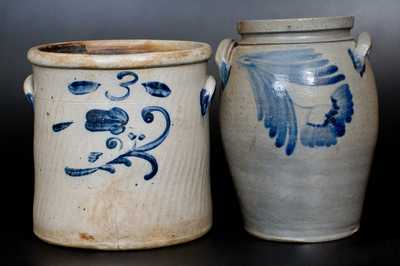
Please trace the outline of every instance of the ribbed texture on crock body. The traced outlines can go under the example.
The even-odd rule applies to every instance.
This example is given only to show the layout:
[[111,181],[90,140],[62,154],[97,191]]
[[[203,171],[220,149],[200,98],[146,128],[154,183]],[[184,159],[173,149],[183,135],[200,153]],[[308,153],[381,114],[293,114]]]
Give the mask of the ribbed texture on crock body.
[[[33,217],[35,235],[48,242],[66,246],[111,250],[151,248],[176,244],[192,240],[204,234],[210,229],[212,221],[211,197],[209,178],[209,135],[208,116],[202,116],[199,100],[200,92],[206,80],[206,62],[165,68],[150,68],[135,70],[141,81],[162,81],[171,88],[171,96],[164,98],[150,96],[140,85],[132,88],[132,95],[126,101],[110,104],[102,93],[75,96],[69,92],[66,85],[75,77],[95,80],[103,84],[113,84],[113,79],[120,71],[109,70],[65,69],[34,66],[33,76],[35,87],[35,133],[34,146],[35,168],[35,191]],[[149,163],[139,158],[129,158],[132,162],[132,166],[116,165],[114,174],[102,171],[79,177],[68,176],[65,172],[66,166],[79,168],[97,166],[125,152],[134,144],[127,139],[128,131],[146,134],[143,143],[148,143],[162,133],[166,122],[159,113],[154,113],[154,120],[151,124],[143,120],[142,111],[147,106],[160,106],[168,111],[171,121],[171,126],[168,135],[163,143],[147,152],[157,160],[158,172],[151,180],[145,180],[143,176],[151,170]],[[85,114],[92,109],[109,110],[113,105],[127,111],[129,119],[125,132],[118,136],[125,142],[122,151],[108,150],[104,143],[109,135],[102,132],[92,132],[85,129]],[[73,120],[75,124],[61,132],[53,132],[52,125],[69,119]],[[91,164],[87,160],[87,154],[92,151],[100,151],[105,152],[99,160]]]

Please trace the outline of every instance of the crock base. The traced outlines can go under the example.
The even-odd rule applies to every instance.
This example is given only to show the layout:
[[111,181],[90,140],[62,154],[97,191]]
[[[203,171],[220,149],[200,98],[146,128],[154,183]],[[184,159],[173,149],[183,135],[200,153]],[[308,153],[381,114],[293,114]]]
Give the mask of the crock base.
[[93,242],[89,241],[83,242],[79,241],[65,241],[58,239],[51,238],[40,234],[34,230],[34,233],[38,238],[47,243],[67,247],[88,249],[107,250],[136,250],[157,248],[175,245],[185,243],[194,240],[203,236],[211,229],[212,225],[211,223],[210,225],[194,234],[184,236],[172,239],[164,239],[154,240],[147,242],[141,242],[127,241],[121,242],[117,244],[114,242]]
[[286,236],[270,235],[258,232],[249,228],[245,227],[245,230],[252,235],[262,239],[267,240],[281,242],[285,242],[306,243],[310,243],[325,242],[337,240],[351,236],[359,230],[359,225],[356,225],[353,229],[343,232],[335,234],[311,237],[290,237]]

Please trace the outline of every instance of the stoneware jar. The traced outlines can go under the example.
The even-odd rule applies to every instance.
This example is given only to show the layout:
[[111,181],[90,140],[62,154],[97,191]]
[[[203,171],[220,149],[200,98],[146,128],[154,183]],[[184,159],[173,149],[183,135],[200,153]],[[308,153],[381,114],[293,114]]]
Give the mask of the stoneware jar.
[[207,61],[212,53],[209,44],[183,41],[119,40],[113,41],[80,41],[43,45],[29,49],[28,58],[33,65],[33,74],[27,78],[24,84],[24,92],[34,106],[34,157],[35,165],[34,232],[40,238],[51,243],[75,247],[103,249],[136,249],[158,247],[190,241],[205,234],[211,227],[211,200],[209,180],[209,129],[207,109],[214,92],[215,82],[213,77],[207,75]]
[[241,37],[239,41],[224,40],[220,43],[216,57],[224,87],[220,111],[222,137],[228,161],[240,201],[247,231],[261,238],[282,241],[315,242],[339,239],[352,234],[358,230],[364,195],[377,136],[378,122],[378,109],[376,85],[371,67],[366,57],[371,45],[370,34],[362,33],[355,42],[350,32],[354,21],[353,17],[315,18],[241,21],[237,27]]

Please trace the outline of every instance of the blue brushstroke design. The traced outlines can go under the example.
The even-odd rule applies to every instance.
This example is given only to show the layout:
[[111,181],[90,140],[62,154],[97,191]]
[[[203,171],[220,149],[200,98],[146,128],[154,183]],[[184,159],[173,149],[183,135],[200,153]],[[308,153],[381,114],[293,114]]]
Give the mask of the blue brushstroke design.
[[133,79],[129,81],[125,82],[121,82],[120,85],[122,87],[126,90],[125,94],[121,96],[115,96],[110,94],[109,91],[107,91],[105,92],[105,96],[112,101],[121,101],[126,99],[130,94],[130,90],[129,86],[135,84],[138,80],[139,78],[137,74],[131,71],[122,71],[117,74],[117,79],[120,80],[127,76],[129,76],[133,77]]
[[69,90],[72,94],[77,95],[82,95],[90,93],[96,91],[101,84],[96,82],[95,82],[83,80],[79,81],[75,81],[69,84],[68,87]]
[[137,135],[131,132],[128,133],[128,137],[131,141],[132,140],[136,139]]
[[362,77],[365,71],[366,67],[365,63],[362,63],[362,61],[359,57],[359,56],[354,53],[353,54],[353,50],[349,48],[348,51],[348,53],[350,57],[353,64],[354,68],[360,75]]
[[92,168],[81,169],[77,169],[66,167],[65,168],[65,173],[70,176],[76,177],[77,176],[82,176],[91,174],[97,171],[99,168],[96,167]]
[[228,82],[230,74],[231,66],[228,64],[227,64],[223,59],[219,68],[219,73],[221,80],[222,84],[222,88],[223,90],[226,86]]
[[69,122],[64,122],[58,123],[53,125],[52,128],[54,132],[58,132],[63,130],[67,128],[72,124],[75,122],[72,121],[67,121]]
[[[283,50],[253,53],[246,55],[240,57],[238,61],[241,66],[245,67],[249,75],[249,80],[252,88],[256,103],[257,120],[264,123],[265,128],[269,130],[269,137],[275,139],[275,147],[280,148],[286,145],[285,153],[289,156],[294,152],[297,142],[298,128],[295,107],[296,103],[294,103],[289,94],[286,87],[291,83],[304,86],[326,86],[333,85],[345,80],[345,75],[338,72],[338,67],[330,63],[329,59],[324,59],[320,53],[316,53],[311,47],[305,49]],[[332,121],[343,116],[334,114],[339,111],[335,109],[335,104],[341,107],[337,108],[350,108],[350,105],[340,106],[344,103],[342,90],[347,96],[351,93],[347,84],[340,86],[331,98],[333,108],[330,113],[326,114],[326,118],[335,129],[335,138],[344,135],[344,131],[345,125],[343,121],[333,123]],[[330,136],[322,134],[320,129],[324,125],[317,125],[307,122],[302,131],[302,144],[309,147],[318,146],[325,146],[329,143],[332,143]],[[351,101],[351,115],[349,110],[350,118],[353,111]],[[346,103],[350,104],[347,97]]]
[[143,120],[147,123],[152,123],[154,119],[153,111],[154,112],[160,112],[163,116],[165,119],[166,124],[164,130],[160,136],[154,140],[150,142],[134,149],[137,151],[142,152],[152,150],[157,147],[165,140],[168,135],[170,129],[171,123],[170,117],[169,114],[164,108],[156,106],[149,106],[144,108],[143,107],[141,114]]
[[316,124],[308,122],[304,126],[301,132],[301,140],[302,144],[309,147],[320,146],[328,147],[337,144],[337,138],[345,135],[345,124],[351,122],[354,111],[353,106],[352,95],[350,90],[348,84],[342,84],[331,96],[331,109],[326,113],[324,122],[320,124]]
[[[254,54],[242,56],[239,60],[242,65],[250,67],[255,66],[268,75],[272,75],[274,80],[284,82],[291,82],[299,85],[310,86],[317,86],[334,84],[344,80],[345,78],[344,74],[337,73],[338,69],[337,66],[329,64],[329,60],[321,58],[321,54],[317,54],[311,49],[302,49],[294,53],[290,53],[279,60],[272,60],[276,57],[267,56],[269,52],[254,53]],[[300,61],[306,57],[310,57],[314,56],[315,60]],[[292,60],[287,59],[292,56]],[[281,53],[284,51],[278,51]]]
[[[128,76],[133,78],[125,82],[121,82],[119,86],[125,89],[125,93],[119,96],[113,95],[108,91],[105,92],[105,97],[112,101],[122,101],[130,96],[130,86],[134,85],[139,80],[139,76],[135,72],[129,71],[121,71],[116,76],[119,81]],[[75,95],[82,95],[90,93],[95,91],[102,85],[96,82],[84,80],[78,80],[80,81],[75,81],[69,84],[68,88],[71,93]],[[171,93],[171,89],[165,84],[161,82],[154,81],[146,82],[140,84],[145,88],[146,92],[155,97],[168,97]]]
[[88,157],[88,162],[94,163],[96,161],[104,154],[101,152],[90,152],[89,156]]
[[117,147],[119,144],[119,149],[120,151],[123,147],[123,143],[122,140],[116,137],[111,137],[106,140],[106,147],[109,149],[113,149]]
[[146,92],[153,96],[158,97],[166,97],[170,95],[171,91],[169,87],[165,84],[160,82],[154,81],[150,82],[148,82],[142,83],[143,87],[145,88]]
[[32,107],[33,111],[34,109],[34,95],[33,97],[32,93],[26,93],[25,96],[28,102]]
[[154,140],[138,147],[137,148],[135,143],[132,148],[110,161],[101,166],[89,168],[77,168],[65,167],[65,174],[72,176],[82,176],[91,174],[96,172],[100,170],[106,171],[110,173],[115,173],[116,171],[114,165],[122,164],[128,167],[132,165],[132,164],[128,157],[134,157],[139,158],[145,160],[149,163],[151,167],[151,171],[143,177],[146,180],[150,180],[157,174],[158,170],[158,166],[156,158],[147,152],[156,148],[165,140],[168,135],[170,129],[171,123],[170,117],[168,112],[164,108],[157,106],[149,106],[142,109],[141,115],[143,120],[147,123],[152,123],[154,120],[154,116],[153,112],[157,112],[161,113],[165,120],[165,128],[163,132]]
[[125,131],[125,126],[128,122],[129,118],[128,114],[122,109],[117,107],[113,107],[112,109],[108,110],[92,109],[86,113],[86,119],[85,128],[90,131],[94,132],[101,131],[108,131],[112,134],[116,135],[120,134]]
[[210,101],[211,100],[210,97],[209,93],[203,88],[200,93],[200,107],[202,116],[206,116],[205,115],[207,112]]
[[140,134],[138,137],[138,141],[139,139],[140,141],[145,139],[146,136],[144,134]]

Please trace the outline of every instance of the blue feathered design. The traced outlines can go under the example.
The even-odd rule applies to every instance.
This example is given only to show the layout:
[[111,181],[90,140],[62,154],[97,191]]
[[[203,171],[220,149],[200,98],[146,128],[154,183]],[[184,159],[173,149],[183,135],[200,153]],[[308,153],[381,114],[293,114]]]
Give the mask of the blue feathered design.
[[321,124],[316,124],[308,122],[306,123],[301,132],[301,140],[302,144],[309,147],[320,146],[324,146],[328,147],[337,144],[337,138],[345,135],[345,124],[350,123],[354,112],[353,107],[352,96],[348,84],[344,84],[337,88],[330,98],[332,104],[330,110],[325,115],[325,121]]
[[[338,72],[338,67],[330,63],[328,59],[324,59],[321,53],[316,53],[311,47],[306,49],[284,50],[248,54],[239,58],[239,64],[247,69],[256,104],[258,121],[262,121],[269,132],[269,136],[275,140],[275,146],[280,148],[286,145],[285,153],[290,156],[295,150],[297,141],[298,129],[295,105],[286,88],[291,83],[304,86],[324,86],[336,84],[345,80],[345,75]],[[352,94],[347,84],[342,84],[331,96],[331,108],[325,115],[325,121],[321,124],[314,124],[308,121],[301,129],[301,143],[307,147],[322,146],[328,146],[336,144],[336,138],[345,135],[345,124],[350,122],[353,112]]]

